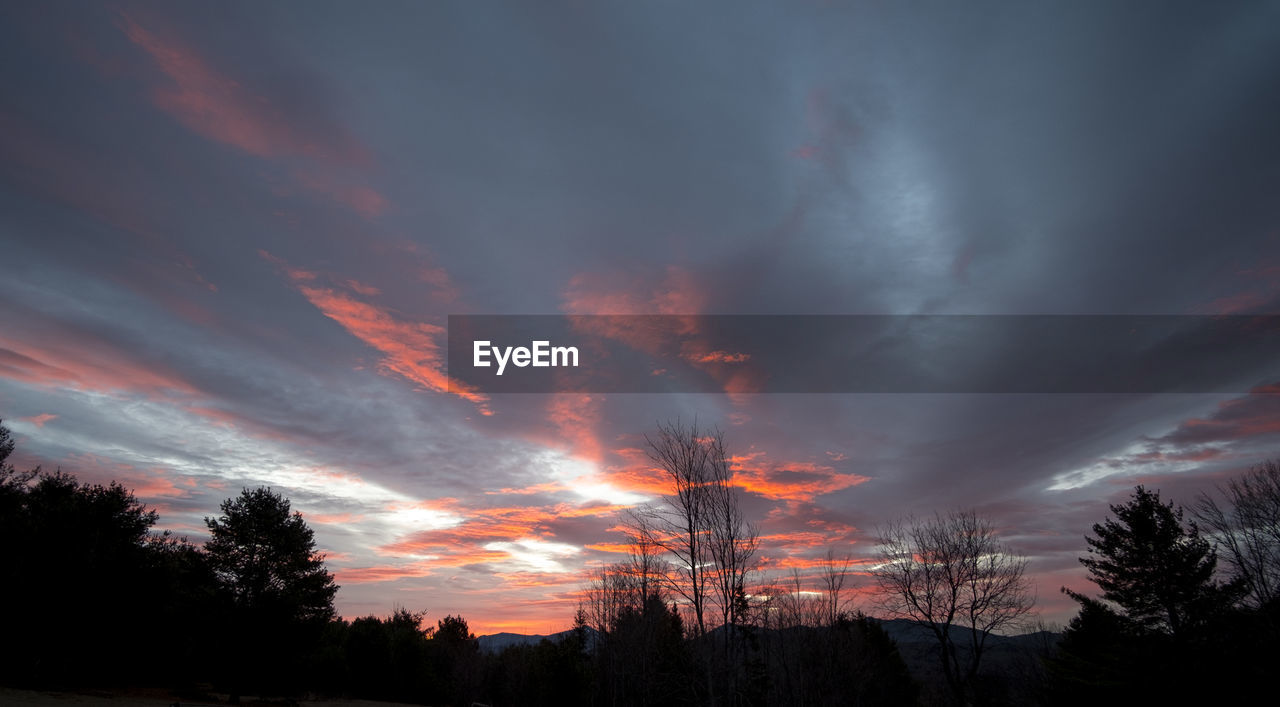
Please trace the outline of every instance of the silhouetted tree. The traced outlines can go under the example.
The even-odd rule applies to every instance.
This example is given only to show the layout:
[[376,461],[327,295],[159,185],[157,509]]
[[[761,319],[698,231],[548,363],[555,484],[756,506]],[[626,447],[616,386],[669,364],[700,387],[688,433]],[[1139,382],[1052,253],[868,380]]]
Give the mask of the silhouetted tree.
[[[833,624],[798,625],[776,628],[763,633],[759,640],[763,680],[756,684],[746,703],[805,706],[850,705],[916,705],[918,687],[889,635],[874,621],[859,613],[840,615]],[[823,604],[819,600],[814,607],[814,616],[821,616]]]
[[657,537],[657,531],[652,523],[651,515],[643,511],[629,510],[625,515],[623,525],[628,536],[629,553],[627,561],[614,567],[615,572],[624,577],[628,592],[635,595],[631,601],[636,605],[644,605],[650,596],[661,592],[663,579],[670,577],[671,565],[663,556],[663,548]]
[[443,681],[437,698],[454,705],[469,705],[479,697],[482,690],[483,667],[480,661],[478,644],[475,635],[471,633],[467,621],[461,616],[448,615],[437,622],[437,626],[430,642],[432,659],[438,667],[436,671]]
[[309,645],[317,639],[324,626],[334,615],[333,600],[337,587],[316,548],[313,532],[298,512],[291,512],[289,500],[267,488],[245,489],[238,497],[222,502],[220,518],[205,518],[211,536],[205,548],[221,594],[228,603],[232,618],[225,648],[240,659],[234,679],[258,689],[290,689]]
[[656,437],[646,437],[650,458],[665,472],[670,484],[664,507],[652,510],[651,516],[656,532],[652,536],[672,558],[671,589],[686,601],[693,615],[695,636],[706,634],[708,605],[713,588],[711,574],[713,562],[711,557],[712,489],[720,480],[728,478],[728,465],[721,434],[699,429],[696,423],[686,426],[677,422],[659,425]]
[[119,483],[85,484],[64,472],[18,471],[8,461],[15,447],[8,430],[0,425],[0,558],[0,606],[10,607],[0,642],[0,680],[37,685],[163,684],[182,689],[201,678],[213,658],[206,639],[215,626],[211,571],[200,549],[167,533],[150,532],[158,517]]
[[9,457],[15,449],[15,442],[12,438],[9,429],[3,425],[3,419],[0,419],[0,474],[13,468],[7,461]]
[[347,682],[344,692],[359,697],[406,702],[427,702],[438,680],[431,663],[429,645],[434,627],[424,627],[425,612],[414,612],[401,608],[388,617],[365,616],[344,625],[341,647],[344,658]]
[[[1182,509],[1160,501],[1159,494],[1138,486],[1129,502],[1110,506],[1115,517],[1093,526],[1094,537],[1086,537],[1090,555],[1079,560],[1089,571],[1090,579],[1103,590],[1102,598],[1118,607],[1122,616],[1140,629],[1164,632],[1176,637],[1195,629],[1207,619],[1230,604],[1234,591],[1215,582],[1216,554],[1193,521],[1184,522]],[[1080,594],[1063,590],[1079,600]]]
[[141,671],[126,658],[146,648],[157,607],[149,604],[149,530],[158,517],[120,484],[98,485],[81,484],[67,473],[18,472],[7,461],[14,448],[7,429],[0,427],[0,552],[0,605],[9,607],[0,648],[0,671],[6,680],[35,684],[112,683],[135,676]]
[[696,669],[690,653],[690,645],[684,641],[683,623],[677,611],[666,603],[660,592],[648,596],[644,604],[624,606],[618,614],[608,636],[607,651],[610,674],[608,702],[617,705],[673,705],[697,703],[695,684]]
[[20,473],[8,460],[15,448],[15,442],[8,428],[3,425],[0,418],[0,543],[5,542],[5,538],[13,539],[17,537],[16,530],[10,529],[7,525],[16,522],[18,509],[26,492],[28,483],[39,474],[39,468]]
[[1239,582],[1223,584],[1215,580],[1216,555],[1194,522],[1184,521],[1182,509],[1160,499],[1159,494],[1139,485],[1128,502],[1110,506],[1113,517],[1093,526],[1093,536],[1085,536],[1090,554],[1080,560],[1104,594],[1097,599],[1063,588],[1083,607],[1064,632],[1058,656],[1050,661],[1054,698],[1063,703],[1119,699],[1171,702],[1223,699],[1241,681],[1217,681],[1210,677],[1230,669],[1239,678],[1253,646],[1240,651],[1238,639],[1248,644],[1249,629],[1231,606],[1243,593]]
[[1263,607],[1280,599],[1280,461],[1270,460],[1255,467],[1242,477],[1231,480],[1217,490],[1222,502],[1208,494],[1201,494],[1194,514],[1225,551],[1223,556],[1247,588],[1253,607]]
[[1204,493],[1200,497],[1195,516],[1204,524],[1225,558],[1246,599],[1244,606],[1231,617],[1231,625],[1217,627],[1215,634],[1230,635],[1233,642],[1227,654],[1234,654],[1239,685],[1254,685],[1264,689],[1270,684],[1274,666],[1280,662],[1280,460],[1268,460],[1218,489],[1222,502]]
[[447,645],[461,647],[470,647],[476,639],[475,635],[470,632],[468,624],[464,618],[460,616],[449,615],[439,621],[433,639]]
[[220,657],[208,639],[219,630],[219,603],[214,572],[201,548],[166,532],[148,537],[147,545],[147,565],[139,569],[141,596],[146,608],[135,620],[146,631],[148,647],[164,649],[149,664],[157,668],[155,684],[164,684],[181,689],[193,689],[196,684],[207,682],[220,663]]
[[656,436],[646,436],[651,460],[663,470],[670,484],[662,504],[634,514],[631,529],[634,563],[649,559],[648,544],[663,549],[670,559],[664,563],[668,588],[683,599],[692,615],[692,632],[695,637],[705,636],[710,628],[720,627],[716,641],[698,641],[699,652],[706,669],[706,701],[716,703],[718,691],[731,701],[742,677],[741,619],[748,608],[747,577],[757,566],[758,531],[741,510],[738,489],[732,485],[732,474],[721,430],[700,429],[696,422],[686,425],[678,421],[659,425]]
[[870,570],[878,585],[880,603],[890,616],[906,618],[931,631],[938,642],[943,673],[954,698],[961,703],[973,700],[972,689],[990,633],[1014,627],[1031,609],[1035,602],[1025,572],[1027,561],[1014,555],[1000,542],[992,525],[971,511],[960,511],[922,521],[913,520],[894,522],[881,532],[881,551],[876,565]]
[[139,571],[146,563],[146,544],[150,527],[156,522],[157,514],[138,502],[131,492],[114,482],[108,485],[81,485],[72,476],[61,472],[37,477],[26,496],[27,533],[22,564],[28,576],[23,580],[35,584],[24,608],[42,621],[56,621],[63,626],[44,625],[38,643],[56,642],[62,646],[31,652],[39,671],[58,668],[42,664],[60,659],[90,668],[93,655],[109,655],[123,646],[138,646],[144,639],[135,633],[134,617],[139,608]]
[[1052,704],[1075,705],[1101,701],[1105,704],[1139,704],[1149,702],[1166,694],[1163,682],[1167,677],[1164,645],[1154,646],[1134,629],[1134,625],[1110,606],[1096,599],[1081,595],[1074,595],[1082,607],[1064,630],[1057,653],[1047,660],[1052,686],[1049,699]]
[[486,660],[483,703],[493,705],[522,705],[530,707],[556,707],[592,704],[593,675],[592,664],[587,652],[585,626],[553,639],[544,638],[535,644],[521,644],[510,646]]

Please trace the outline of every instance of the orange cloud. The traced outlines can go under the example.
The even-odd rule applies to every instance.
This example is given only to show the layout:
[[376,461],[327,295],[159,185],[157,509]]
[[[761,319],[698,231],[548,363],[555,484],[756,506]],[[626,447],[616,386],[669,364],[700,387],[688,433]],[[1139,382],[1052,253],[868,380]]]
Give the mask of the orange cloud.
[[579,506],[567,506],[563,505],[557,506],[557,516],[563,518],[592,517],[598,517],[615,515],[631,507],[630,505],[610,504],[603,504]]
[[156,106],[172,115],[190,130],[209,139],[232,146],[258,157],[303,156],[350,164],[363,164],[368,162],[368,152],[349,136],[338,130],[301,131],[270,96],[253,93],[242,83],[218,71],[202,59],[195,50],[169,37],[164,37],[142,26],[125,13],[120,13],[119,25],[128,39],[151,56],[158,68],[172,81],[172,85],[154,90],[152,96]]
[[[426,574],[438,569],[479,564],[492,564],[504,567],[529,565],[538,570],[541,561],[578,552],[581,548],[556,538],[554,524],[566,518],[602,517],[618,513],[624,506],[602,504],[585,506],[562,503],[549,506],[512,506],[488,508],[459,508],[456,503],[439,500],[417,504],[423,507],[455,514],[466,520],[453,527],[418,531],[374,550],[382,556],[409,560],[408,564],[398,564],[390,568],[365,568],[362,581],[382,581],[386,578]],[[557,576],[563,578],[564,572],[552,572]]]
[[696,315],[705,307],[706,297],[691,274],[676,266],[668,266],[662,280],[654,287],[638,277],[621,278],[614,274],[582,273],[572,278],[562,296],[562,310],[571,315],[666,315],[671,318],[638,318],[623,316],[589,316],[571,318],[571,324],[575,329],[620,342],[639,350],[656,356],[676,347],[681,338],[696,333],[697,319],[693,316],[680,317],[675,315]]
[[[788,554],[777,557],[766,558],[763,562],[763,569],[786,569],[819,570],[829,567],[829,561],[825,554],[812,556],[795,554]],[[864,559],[849,559],[849,574],[858,573],[855,568],[864,567],[875,564],[875,560],[863,558]],[[837,564],[843,564],[843,560],[839,560]]]
[[130,464],[123,463],[98,455],[85,453],[68,455],[60,467],[73,474],[84,483],[107,484],[114,480],[131,491],[140,499],[147,501],[154,506],[154,499],[190,497],[197,484],[196,479],[175,474],[165,469],[157,467],[142,469]]
[[530,495],[561,492],[569,489],[565,484],[555,481],[551,481],[518,488],[508,487],[500,489],[496,491],[486,491],[486,495]]
[[628,543],[593,543],[585,546],[586,549],[602,552],[621,554],[627,555],[631,553],[634,549],[632,545]]
[[668,315],[697,314],[703,310],[707,299],[691,273],[677,266],[667,266],[663,279],[654,288],[638,277],[620,278],[615,274],[582,273],[572,278],[563,295],[563,311],[572,314],[597,315],[638,315],[649,314]]
[[[578,595],[574,592],[563,592],[543,599],[522,601],[517,607],[509,604],[504,605],[506,617],[489,619],[478,615],[470,625],[473,631],[478,635],[502,632],[511,632],[529,634],[547,634],[570,628],[573,614],[578,603]],[[547,617],[554,617],[550,622]]]
[[572,394],[557,394],[551,396],[546,404],[547,417],[558,431],[560,440],[568,444],[573,455],[584,460],[599,463],[603,459],[602,446],[596,434],[596,424],[600,417],[600,398],[588,395]]
[[[637,278],[620,278],[616,275],[580,274],[572,278],[562,297],[562,310],[571,315],[570,324],[576,330],[622,343],[634,349],[656,357],[677,357],[710,375],[730,396],[758,392],[763,388],[764,373],[742,366],[750,361],[751,353],[726,351],[716,348],[707,340],[699,314],[705,311],[709,298],[693,273],[676,266],[668,266],[661,281],[654,287]],[[652,375],[666,374],[666,368],[657,368]]]
[[421,563],[415,563],[410,565],[400,566],[379,566],[356,568],[338,568],[333,571],[334,576],[338,583],[344,585],[391,581],[407,578],[423,577],[430,574],[430,568]]
[[[426,323],[400,321],[389,311],[359,300],[349,293],[316,284],[319,276],[310,271],[284,266],[284,271],[298,291],[325,316],[336,322],[358,339],[383,354],[378,366],[383,372],[397,375],[434,392],[449,392],[475,403],[482,404],[488,399],[462,383],[450,380],[444,372],[445,363],[437,339],[446,334],[443,327]],[[284,265],[280,259],[264,251],[259,254],[273,263]],[[482,411],[487,413],[487,408],[482,405]]]
[[787,549],[796,548],[803,548],[826,547],[831,539],[827,534],[811,531],[793,531],[769,534],[760,536],[761,543],[770,547]]
[[[476,545],[498,541],[502,542],[542,538],[549,535],[547,524],[556,518],[556,513],[539,507],[500,507],[502,508],[470,509],[465,512],[466,520],[458,526],[417,532],[399,541],[377,548],[379,554],[390,556],[439,555],[450,557],[462,555],[474,557]],[[504,558],[506,553],[498,553]]]
[[836,471],[834,467],[808,462],[767,462],[758,460],[765,455],[762,451],[733,457],[729,459],[733,475],[732,483],[745,491],[773,499],[792,501],[812,501],[815,497],[854,486],[868,481],[870,477]]
[[[360,522],[364,519],[363,515],[348,513],[333,513],[331,514],[304,514],[304,516],[309,523],[318,524],[324,524],[341,525]],[[331,557],[330,559],[336,559]]]
[[582,580],[575,574],[571,574],[551,572],[495,572],[494,576],[501,581],[504,588],[515,589],[545,589],[551,587],[578,587]]
[[750,354],[742,353],[731,353],[719,350],[715,350],[707,353],[696,353],[690,352],[682,356],[688,360],[698,363],[739,363],[747,361],[751,358]]
[[668,492],[670,483],[664,471],[654,466],[644,450],[635,447],[613,449],[613,455],[623,460],[624,464],[604,467],[602,475],[607,482],[623,490],[646,495],[661,495]]
[[192,395],[197,393],[196,389],[176,375],[156,366],[135,361],[131,356],[108,343],[78,332],[60,331],[57,338],[46,337],[42,340],[16,341],[0,335],[0,377],[42,387],[65,387],[102,392],[124,391],[139,392],[155,398],[167,398],[175,394]]

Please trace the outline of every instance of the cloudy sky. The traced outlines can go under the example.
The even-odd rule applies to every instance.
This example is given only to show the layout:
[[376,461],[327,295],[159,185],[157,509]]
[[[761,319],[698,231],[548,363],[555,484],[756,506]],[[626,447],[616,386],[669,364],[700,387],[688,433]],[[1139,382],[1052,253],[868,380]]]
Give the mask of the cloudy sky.
[[1235,394],[844,394],[462,395],[450,393],[444,355],[448,314],[1280,314],[1280,3],[890,3],[812,2],[302,3],[4,3],[0,16],[0,413],[19,441],[19,464],[59,467],[89,481],[121,480],[161,513],[160,525],[199,541],[220,500],[259,484],[285,492],[315,529],[340,584],[339,609],[347,617],[404,607],[465,615],[478,632],[559,630],[570,623],[583,568],[616,559],[618,511],[662,491],[641,449],[658,421],[680,417],[723,428],[746,509],[761,526],[766,574],[807,568],[829,548],[869,557],[877,524],[899,516],[970,506],[994,519],[1012,546],[1030,557],[1045,618],[1062,622],[1072,611],[1058,587],[1088,588],[1078,562],[1087,529],[1141,481],[1180,501],[1280,451],[1280,396],[1266,372],[1242,370]]

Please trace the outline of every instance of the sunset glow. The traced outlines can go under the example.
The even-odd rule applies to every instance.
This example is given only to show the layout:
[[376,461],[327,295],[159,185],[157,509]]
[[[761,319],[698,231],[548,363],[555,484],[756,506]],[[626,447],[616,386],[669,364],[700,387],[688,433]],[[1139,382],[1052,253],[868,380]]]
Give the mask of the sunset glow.
[[[475,633],[549,633],[570,627],[588,573],[629,551],[621,523],[627,510],[662,502],[671,481],[647,454],[656,425],[679,419],[721,429],[744,512],[760,531],[758,586],[797,574],[811,583],[829,552],[851,558],[851,592],[865,605],[878,528],[895,518],[977,508],[1029,562],[1045,621],[1063,623],[1078,609],[1058,589],[1083,586],[1082,536],[1141,480],[1181,503],[1280,450],[1280,385],[1269,368],[1232,370],[1221,393],[1118,394],[764,393],[771,374],[755,352],[723,347],[698,315],[894,314],[1280,315],[1280,149],[1274,39],[1256,28],[1280,25],[1275,3],[1152,28],[1139,12],[1122,11],[1103,35],[1072,2],[1037,11],[1011,3],[1001,32],[918,21],[891,3],[787,3],[721,11],[659,3],[513,3],[499,19],[473,3],[344,4],[127,2],[76,8],[17,3],[0,12],[0,65],[15,68],[0,101],[0,416],[17,440],[16,466],[61,469],[91,483],[118,480],[161,515],[157,527],[202,543],[220,502],[251,486],[283,492],[313,529],[339,586],[335,604],[345,618],[424,609],[430,621],[461,613]],[[718,391],[498,393],[467,384],[449,369],[449,315],[666,315],[662,329],[604,317],[570,319],[580,333],[674,365],[643,370],[661,383],[682,364]],[[541,366],[564,373],[601,364],[600,351],[531,339],[484,352],[504,379]],[[943,350],[919,364],[977,380],[1008,373]],[[821,352],[794,356],[795,367],[817,367]],[[1139,47],[1122,39],[1140,30],[1158,35]],[[1162,350],[1134,346],[1137,362]]]

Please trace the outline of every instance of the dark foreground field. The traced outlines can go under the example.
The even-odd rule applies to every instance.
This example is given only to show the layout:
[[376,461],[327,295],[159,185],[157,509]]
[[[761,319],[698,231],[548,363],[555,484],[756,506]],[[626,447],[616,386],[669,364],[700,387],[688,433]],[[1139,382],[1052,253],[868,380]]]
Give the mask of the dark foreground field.
[[[129,706],[148,707],[168,707],[176,703],[188,707],[199,707],[203,705],[227,705],[225,695],[221,701],[186,701],[164,690],[91,691],[69,692],[23,690],[0,688],[0,704],[9,707],[125,707]],[[410,707],[399,703],[364,700],[305,700],[294,703],[302,707]],[[247,707],[254,705],[279,705],[285,703],[242,700],[242,706]]]

